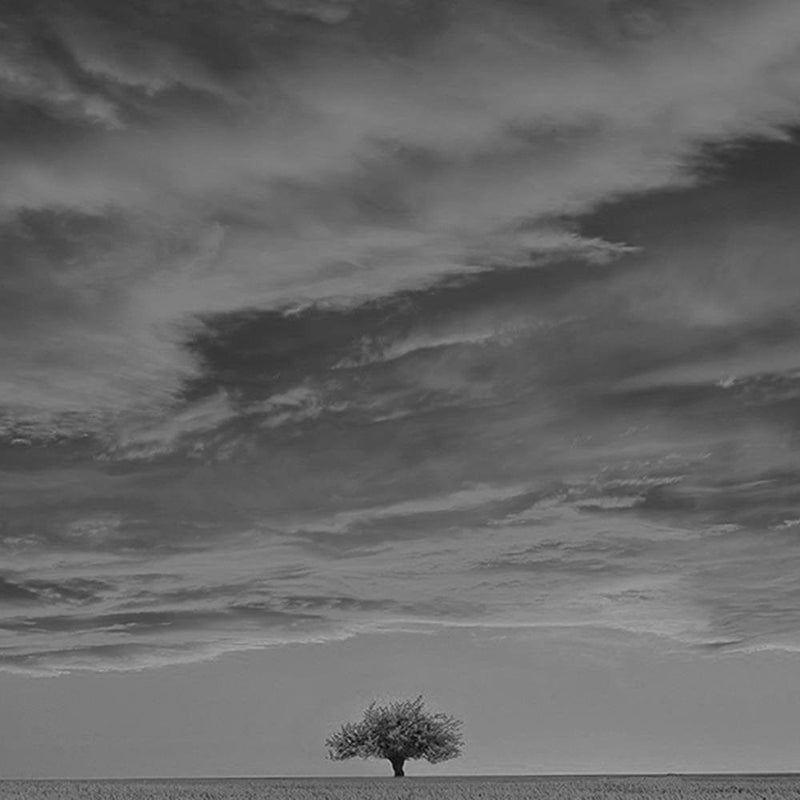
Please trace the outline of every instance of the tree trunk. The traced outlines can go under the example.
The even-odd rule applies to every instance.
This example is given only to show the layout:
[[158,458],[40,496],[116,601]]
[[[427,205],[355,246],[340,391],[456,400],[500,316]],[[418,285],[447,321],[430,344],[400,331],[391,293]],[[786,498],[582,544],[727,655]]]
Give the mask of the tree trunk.
[[403,768],[404,763],[405,759],[401,757],[395,757],[389,759],[392,765],[394,772],[394,777],[403,777],[405,774]]

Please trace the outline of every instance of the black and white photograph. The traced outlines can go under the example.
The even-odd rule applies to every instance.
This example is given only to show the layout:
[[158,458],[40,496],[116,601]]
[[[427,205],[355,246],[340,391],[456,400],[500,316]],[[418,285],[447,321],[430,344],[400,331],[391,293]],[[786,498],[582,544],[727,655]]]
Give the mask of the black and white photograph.
[[0,0],[0,800],[778,800],[800,797],[800,0]]

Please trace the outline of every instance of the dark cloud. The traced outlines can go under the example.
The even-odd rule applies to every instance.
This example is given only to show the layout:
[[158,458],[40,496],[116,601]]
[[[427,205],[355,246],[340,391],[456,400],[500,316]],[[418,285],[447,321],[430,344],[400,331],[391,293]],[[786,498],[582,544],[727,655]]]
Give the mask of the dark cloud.
[[39,597],[38,593],[34,590],[26,586],[17,584],[4,578],[0,579],[0,599],[4,603],[11,603],[11,604],[36,602]]
[[419,625],[595,627],[668,637],[686,646],[797,649],[794,532],[800,519],[797,434],[798,352],[795,204],[800,187],[794,127],[800,118],[795,86],[800,15],[791,2],[440,2],[348,0],[105,3],[98,0],[6,1],[0,33],[0,241],[5,259],[0,286],[0,559],[0,664],[17,670],[124,669],[209,658],[234,650]]

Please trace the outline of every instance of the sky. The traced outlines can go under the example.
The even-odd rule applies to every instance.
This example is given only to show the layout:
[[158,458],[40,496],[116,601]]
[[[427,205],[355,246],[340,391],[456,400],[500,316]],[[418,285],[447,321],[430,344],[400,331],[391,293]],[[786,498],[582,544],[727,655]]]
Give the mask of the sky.
[[386,767],[325,761],[324,736],[375,698],[419,694],[465,720],[466,754],[441,772],[780,770],[797,766],[800,636],[800,270],[800,6],[793,0],[338,0],[0,0],[0,775],[368,774]]

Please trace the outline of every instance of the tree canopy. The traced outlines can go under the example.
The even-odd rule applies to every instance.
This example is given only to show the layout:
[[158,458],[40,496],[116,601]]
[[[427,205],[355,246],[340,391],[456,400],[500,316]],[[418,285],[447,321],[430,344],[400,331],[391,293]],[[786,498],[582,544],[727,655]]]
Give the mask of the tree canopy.
[[457,757],[460,753],[463,742],[460,730],[462,722],[446,714],[429,712],[425,707],[422,695],[414,699],[395,701],[385,705],[378,705],[375,701],[369,705],[360,721],[346,723],[325,741],[331,760],[343,760],[356,757],[388,759],[391,763],[396,777],[404,774],[403,765],[406,760],[424,759],[431,763],[438,763]]

